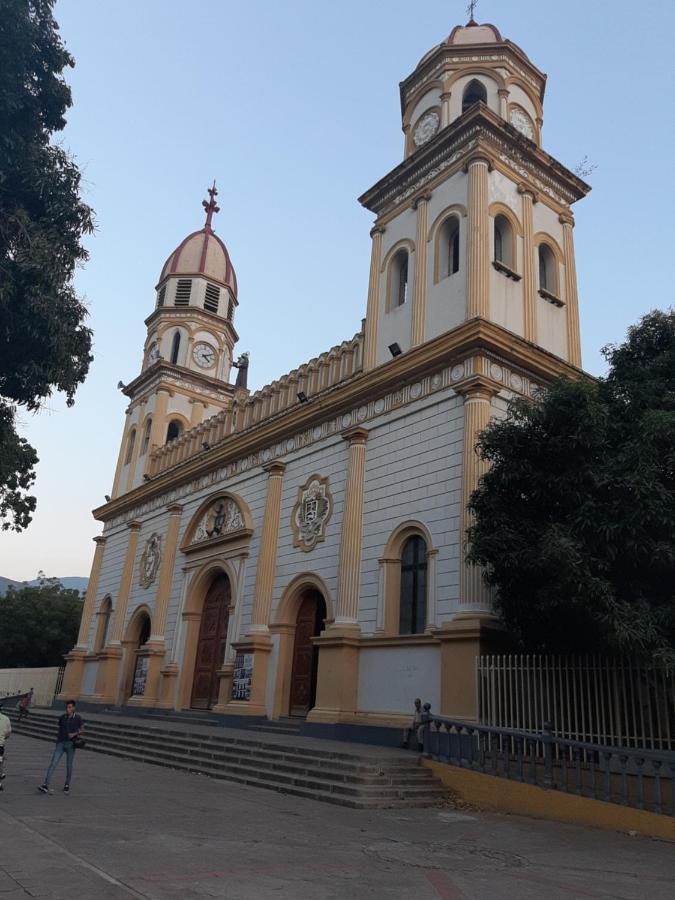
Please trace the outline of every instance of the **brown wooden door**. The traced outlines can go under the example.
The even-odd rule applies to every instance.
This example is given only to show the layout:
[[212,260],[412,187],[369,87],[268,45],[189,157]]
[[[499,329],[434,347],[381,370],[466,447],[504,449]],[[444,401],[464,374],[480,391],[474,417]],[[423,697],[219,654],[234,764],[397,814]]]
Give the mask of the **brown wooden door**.
[[289,712],[291,716],[306,716],[315,703],[316,695],[316,681],[318,666],[318,649],[313,644],[311,639],[320,633],[326,613],[323,597],[317,591],[306,592],[301,602],[296,621],[291,683]]
[[220,575],[210,586],[203,605],[195,663],[191,702],[191,708],[208,709],[216,703],[218,697],[219,681],[216,673],[223,663],[224,659],[231,594],[229,580],[226,575]]

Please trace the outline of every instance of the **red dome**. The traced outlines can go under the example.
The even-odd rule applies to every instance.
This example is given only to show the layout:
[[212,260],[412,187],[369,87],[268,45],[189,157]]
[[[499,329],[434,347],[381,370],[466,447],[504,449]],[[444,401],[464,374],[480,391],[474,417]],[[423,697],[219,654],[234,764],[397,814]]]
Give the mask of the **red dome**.
[[186,237],[167,259],[161,271],[160,282],[170,275],[199,275],[227,287],[236,299],[237,293],[237,279],[226,246],[210,227],[206,226],[201,230],[194,232]]

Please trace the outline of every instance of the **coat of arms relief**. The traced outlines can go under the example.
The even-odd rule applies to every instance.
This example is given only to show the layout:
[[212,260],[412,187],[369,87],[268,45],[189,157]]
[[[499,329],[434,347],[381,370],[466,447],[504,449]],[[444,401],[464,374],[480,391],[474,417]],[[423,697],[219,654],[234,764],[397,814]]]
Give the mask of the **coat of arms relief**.
[[215,500],[205,511],[194,532],[192,542],[196,543],[243,529],[245,524],[240,509],[232,499],[226,497]]
[[311,551],[317,544],[325,539],[325,531],[333,509],[333,499],[328,486],[329,478],[316,475],[312,475],[303,486],[298,489],[298,497],[292,512],[293,545],[305,552]]

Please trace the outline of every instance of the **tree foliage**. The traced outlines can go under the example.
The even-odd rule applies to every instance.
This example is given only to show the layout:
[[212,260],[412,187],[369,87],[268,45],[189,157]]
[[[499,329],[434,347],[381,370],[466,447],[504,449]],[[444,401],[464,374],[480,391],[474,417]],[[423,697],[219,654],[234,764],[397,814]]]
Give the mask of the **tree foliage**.
[[17,589],[10,585],[4,597],[0,597],[0,657],[3,667],[38,667],[63,665],[63,658],[76,642],[82,609],[81,595],[77,590],[65,589],[56,579],[43,579],[37,587],[27,586]]
[[607,346],[603,352],[609,364],[608,376],[600,380],[555,381],[537,401],[512,400],[506,420],[492,422],[479,438],[478,452],[491,465],[469,503],[476,520],[469,530],[470,560],[484,567],[486,580],[494,587],[497,612],[523,648],[531,651],[628,653],[675,662],[675,311],[647,314],[620,346]]
[[0,0],[0,241],[0,511],[3,529],[25,529],[36,501],[26,494],[34,478],[35,453],[15,432],[16,404],[35,411],[55,391],[65,392],[68,405],[72,405],[76,388],[85,379],[91,360],[91,330],[84,325],[87,311],[71,284],[76,267],[88,258],[81,237],[93,230],[92,211],[79,197],[81,173],[72,158],[52,137],[65,127],[65,113],[73,101],[62,72],[74,62],[62,43],[52,13],[54,0]]

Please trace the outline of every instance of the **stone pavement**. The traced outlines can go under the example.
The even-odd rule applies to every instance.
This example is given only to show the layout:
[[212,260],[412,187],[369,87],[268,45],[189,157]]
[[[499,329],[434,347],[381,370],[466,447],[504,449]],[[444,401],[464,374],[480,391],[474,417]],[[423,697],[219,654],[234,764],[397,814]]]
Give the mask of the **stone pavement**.
[[346,809],[82,751],[77,753],[72,793],[66,797],[61,791],[65,769],[58,770],[51,797],[36,793],[52,749],[48,743],[17,735],[8,742],[5,790],[0,795],[0,900],[25,900],[30,897],[85,900],[230,898],[240,900],[414,897],[418,900],[499,900],[503,898],[619,898],[623,900],[672,898],[675,879],[675,844],[561,824],[449,808],[365,811]]

